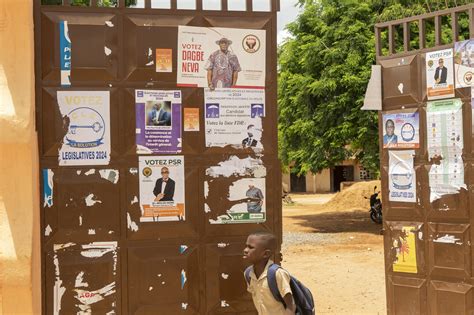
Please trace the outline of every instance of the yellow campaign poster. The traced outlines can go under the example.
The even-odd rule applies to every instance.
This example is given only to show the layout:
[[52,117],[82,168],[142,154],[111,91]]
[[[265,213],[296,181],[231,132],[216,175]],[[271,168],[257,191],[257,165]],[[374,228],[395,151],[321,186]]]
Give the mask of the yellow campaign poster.
[[199,108],[184,108],[184,131],[199,131]]
[[415,233],[416,229],[414,226],[403,226],[400,235],[393,239],[393,247],[396,252],[396,258],[393,264],[393,271],[396,272],[413,273],[417,273],[416,243]]
[[156,72],[172,72],[172,49],[156,49]]

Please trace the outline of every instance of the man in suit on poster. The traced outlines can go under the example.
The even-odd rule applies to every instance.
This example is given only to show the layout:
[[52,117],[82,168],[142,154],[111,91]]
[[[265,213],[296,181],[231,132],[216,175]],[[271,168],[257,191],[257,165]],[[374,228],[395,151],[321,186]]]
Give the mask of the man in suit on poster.
[[247,127],[247,131],[248,137],[242,140],[242,145],[244,148],[251,147],[256,147],[258,143],[254,136],[255,129],[253,124],[251,124]]
[[162,177],[157,180],[154,188],[153,193],[155,196],[155,202],[164,201],[173,201],[174,194],[175,188],[175,181],[170,178],[169,177],[169,170],[166,166],[161,169],[161,173]]
[[444,59],[442,58],[441,57],[438,61],[438,67],[437,67],[435,72],[434,79],[436,84],[445,84],[447,79],[447,70],[448,70],[444,65]]

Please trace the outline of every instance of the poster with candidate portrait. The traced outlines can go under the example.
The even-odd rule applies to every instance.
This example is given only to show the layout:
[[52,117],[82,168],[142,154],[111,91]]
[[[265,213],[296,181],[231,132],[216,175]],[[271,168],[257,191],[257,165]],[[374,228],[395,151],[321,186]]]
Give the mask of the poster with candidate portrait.
[[140,205],[141,213],[140,222],[185,221],[185,187],[184,160],[184,156],[139,156],[139,177]]
[[454,53],[454,57],[455,77],[456,88],[469,87],[474,86],[474,77],[473,79],[474,71],[474,39],[464,41],[455,43]]
[[205,139],[207,147],[223,147],[229,145],[240,148],[250,148],[256,150],[262,150],[262,119],[265,115],[265,91],[260,89],[221,89],[212,91],[209,89],[205,89]]
[[453,56],[453,49],[447,49],[443,50],[426,53],[426,76],[427,96],[429,100],[440,99],[454,97],[454,79]]
[[209,224],[258,223],[266,221],[266,169],[261,159],[248,157],[244,158],[240,158],[236,156],[231,157],[214,165],[210,166],[206,169],[206,180],[204,183],[204,192],[205,201],[204,210],[209,216]]
[[383,148],[419,148],[419,111],[410,111],[412,112],[394,113],[383,113]]
[[136,90],[136,142],[138,154],[152,154],[156,153],[165,154],[173,154],[180,153],[182,147],[181,142],[182,138],[181,133],[182,129],[181,114],[182,109],[181,102],[181,91],[145,90]]
[[65,166],[96,165],[108,165],[110,161],[110,153],[111,149],[110,136],[110,91],[57,91],[57,98],[60,112],[63,119],[63,123],[68,126],[68,130],[63,139],[62,145],[59,151],[59,166]]
[[397,202],[416,202],[416,174],[414,168],[414,158],[415,150],[406,150],[404,151],[389,151],[389,200]]
[[265,87],[266,30],[224,28],[183,26],[179,26],[178,31],[177,82],[178,86],[207,87],[214,89],[227,88]]

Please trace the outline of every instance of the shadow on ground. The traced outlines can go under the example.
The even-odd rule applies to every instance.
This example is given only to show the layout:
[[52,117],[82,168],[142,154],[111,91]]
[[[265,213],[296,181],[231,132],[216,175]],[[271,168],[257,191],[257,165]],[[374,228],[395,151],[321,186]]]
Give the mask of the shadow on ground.
[[369,211],[356,210],[352,212],[328,212],[317,214],[293,216],[290,218],[298,220],[297,225],[312,228],[314,233],[331,233],[354,232],[369,233],[378,235],[383,225],[372,222],[369,216]]

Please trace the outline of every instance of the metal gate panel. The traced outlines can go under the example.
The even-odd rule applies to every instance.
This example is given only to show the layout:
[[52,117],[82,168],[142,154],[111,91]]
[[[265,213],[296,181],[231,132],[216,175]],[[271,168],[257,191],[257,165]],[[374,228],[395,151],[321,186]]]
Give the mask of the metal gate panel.
[[433,314],[452,315],[457,314],[467,314],[471,313],[473,297],[472,292],[472,286],[469,284],[461,284],[453,285],[452,283],[440,281],[431,281],[428,290],[428,297],[430,312]]
[[[60,245],[55,245],[53,251],[46,254],[45,282],[55,284],[47,287],[44,293],[47,300],[52,302],[45,304],[45,313],[50,314],[57,313],[72,314],[80,311],[103,314],[120,311],[121,305],[120,301],[121,281],[119,274],[120,266],[116,242],[101,242],[77,244],[71,242]],[[75,290],[64,290],[61,288],[71,288]]]
[[120,174],[119,170],[111,169],[63,169],[55,168],[51,170],[54,175],[53,205],[45,213],[45,221],[49,223],[42,231],[47,231],[49,225],[52,231],[47,235],[46,240],[55,239],[94,241],[96,237],[106,240],[117,238],[114,234],[120,233],[120,218],[117,214],[117,209],[120,209],[120,200],[115,197],[120,194],[119,186],[113,183],[118,182]]
[[383,84],[383,94],[384,110],[390,110],[392,107],[397,109],[397,105],[417,104],[420,100],[420,94],[419,96],[420,86],[419,76],[420,58],[416,55],[401,58],[397,58],[381,61],[380,63],[383,68],[382,77],[383,82],[389,82],[396,81],[398,84]]
[[[469,282],[471,275],[471,268],[469,224],[455,224],[433,223],[429,223],[429,237],[428,241],[429,247],[429,267],[431,275],[443,277],[458,278]],[[451,244],[441,241],[445,235],[453,235],[456,247]]]
[[[474,240],[471,228],[474,221],[472,196],[473,192],[474,131],[472,118],[473,112],[471,88],[456,87],[454,97],[445,97],[445,99],[458,98],[462,101],[462,121],[456,121],[457,126],[462,126],[463,139],[462,162],[466,189],[459,189],[458,193],[446,194],[437,199],[430,200],[430,171],[433,165],[441,163],[436,157],[430,158],[428,151],[428,141],[429,133],[434,126],[428,126],[427,112],[428,98],[427,94],[426,53],[452,48],[455,43],[442,44],[442,17],[448,16],[451,20],[451,25],[453,41],[458,41],[459,35],[458,19],[462,14],[469,17],[469,36],[474,39],[474,5],[470,4],[437,12],[376,24],[375,29],[377,63],[382,66],[383,94],[382,110],[379,115],[379,129],[382,187],[382,194],[384,206],[384,243],[388,314],[472,314],[474,310],[472,289],[473,281],[473,257],[472,245]],[[397,148],[383,148],[383,115],[391,113],[403,113],[410,109],[419,111],[419,148],[414,148],[414,171],[416,175],[416,200],[412,202],[394,202],[389,200],[389,151],[396,152]],[[434,20],[434,30],[435,46],[426,48],[426,22]],[[411,23],[418,23],[418,50],[410,48]],[[396,27],[403,29],[403,47],[396,47],[395,35]],[[383,46],[382,31],[388,32],[388,45]]]
[[[42,64],[43,74],[42,78],[46,84],[54,86],[60,86],[60,79],[59,40],[59,30],[58,23],[61,21],[68,21],[69,29],[69,35],[71,39],[74,57],[74,61],[72,67],[74,74],[71,79],[73,85],[106,85],[107,82],[114,81],[118,79],[119,60],[118,55],[120,45],[118,31],[120,27],[120,20],[115,14],[107,13],[97,13],[87,14],[68,11],[70,12],[46,12],[42,14],[41,20]],[[116,26],[114,27],[104,27],[107,21]],[[109,55],[104,54],[106,46],[111,51]]]
[[428,309],[427,304],[427,289],[426,280],[417,278],[402,277],[396,276],[387,276],[387,294],[388,308],[391,314],[401,315],[412,314],[426,314]]
[[183,312],[187,314],[199,314],[200,304],[200,289],[199,250],[197,246],[185,247],[169,246],[147,246],[131,248],[128,252],[128,271],[129,307],[128,314],[175,314]]
[[[281,241],[281,183],[280,164],[277,158],[276,13],[279,8],[278,0],[271,0],[271,12],[252,12],[252,1],[247,1],[247,11],[227,11],[227,1],[222,1],[221,11],[204,11],[200,0],[195,10],[178,10],[176,0],[171,0],[171,9],[151,9],[151,1],[146,0],[144,9],[125,8],[125,0],[120,0],[117,8],[97,8],[98,1],[91,1],[91,7],[70,6],[68,0],[62,5],[43,5],[37,0],[35,5],[36,114],[42,175],[41,184],[43,192],[41,216],[43,283],[43,314],[71,314],[82,310],[100,314],[111,312],[118,314],[256,314],[242,275],[244,267],[241,256],[247,234],[257,230],[273,231]],[[202,88],[176,86],[178,25],[213,27],[228,27],[266,30],[266,75],[265,90],[266,116],[262,119],[264,152],[261,158],[266,169],[265,186],[266,221],[259,224],[216,225],[209,222],[229,204],[224,198],[228,193],[231,180],[220,180],[210,198],[205,198],[206,169],[233,156],[259,158],[253,151],[226,147],[205,147],[204,92]],[[164,90],[180,90],[182,94],[182,108],[200,108],[199,132],[182,132],[182,154],[185,164],[185,187],[186,219],[181,222],[140,223],[138,158],[136,152],[135,89]],[[68,126],[59,109],[56,92],[73,91],[110,91],[111,157],[109,165],[68,167],[58,165],[58,153]],[[59,48],[59,21],[68,21],[72,55],[71,86],[61,87]],[[154,64],[157,48],[173,48],[172,73],[156,73]],[[215,213],[206,213],[205,201],[214,204]]]
[[245,281],[242,276],[242,270],[245,269],[242,259],[238,258],[242,256],[241,241],[236,241],[224,242],[226,241],[215,244],[208,244],[205,249],[206,265],[205,272],[207,297],[206,301],[208,314],[245,314],[253,312],[254,308],[253,303],[250,297],[247,293]]

